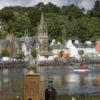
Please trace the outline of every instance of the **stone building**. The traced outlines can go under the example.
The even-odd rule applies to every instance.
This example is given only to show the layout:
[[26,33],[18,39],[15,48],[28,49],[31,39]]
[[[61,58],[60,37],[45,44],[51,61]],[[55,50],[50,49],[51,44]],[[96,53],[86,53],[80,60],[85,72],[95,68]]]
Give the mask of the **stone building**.
[[44,19],[43,13],[42,12],[40,22],[38,26],[38,37],[37,35],[38,43],[38,48],[39,52],[42,51],[40,52],[44,51],[48,51],[48,37],[47,24]]
[[44,19],[43,13],[41,13],[41,17],[40,22],[38,26],[38,31],[37,42],[38,56],[38,60],[41,61],[49,60],[53,60],[54,58],[53,54],[49,51],[49,46],[48,39],[49,41],[48,34],[47,24]]
[[16,55],[17,50],[17,46],[14,35],[12,34],[8,34],[6,38],[2,43],[2,48],[0,49],[5,48],[3,49],[8,49],[9,53],[10,58],[11,57],[15,57]]
[[49,53],[49,49],[48,46],[49,48],[48,39],[49,41],[48,35],[47,24],[44,19],[43,13],[41,13],[41,17],[40,22],[38,26],[38,34],[36,38],[36,36],[30,37],[27,35],[24,36],[20,38],[15,38],[14,35],[10,34],[7,34],[9,35],[5,38],[7,39],[1,40],[0,41],[1,41],[0,44],[0,49],[5,48],[9,50],[10,56],[10,57],[14,57],[16,56],[16,52],[21,49],[24,53],[25,56],[27,57],[27,56],[31,57],[31,48],[36,48],[38,52],[39,57],[46,57],[52,55],[50,51]]

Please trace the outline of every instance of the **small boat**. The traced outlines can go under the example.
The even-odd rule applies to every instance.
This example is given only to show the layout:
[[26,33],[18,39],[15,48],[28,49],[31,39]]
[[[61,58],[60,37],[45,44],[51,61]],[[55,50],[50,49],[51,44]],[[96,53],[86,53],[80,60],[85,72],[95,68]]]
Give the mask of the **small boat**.
[[74,69],[74,72],[90,72],[92,70],[86,69]]
[[73,70],[75,72],[89,72],[93,70],[94,69],[88,66],[83,65],[78,68]]

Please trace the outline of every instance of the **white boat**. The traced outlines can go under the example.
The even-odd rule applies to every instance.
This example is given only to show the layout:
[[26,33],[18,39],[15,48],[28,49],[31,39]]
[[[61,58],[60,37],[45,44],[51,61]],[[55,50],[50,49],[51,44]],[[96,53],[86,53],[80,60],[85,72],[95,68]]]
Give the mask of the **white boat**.
[[79,67],[79,68],[72,70],[75,72],[87,72],[94,71],[95,68],[94,67],[84,66],[85,65]]
[[90,69],[75,69],[72,71],[77,72],[90,72],[92,70]]

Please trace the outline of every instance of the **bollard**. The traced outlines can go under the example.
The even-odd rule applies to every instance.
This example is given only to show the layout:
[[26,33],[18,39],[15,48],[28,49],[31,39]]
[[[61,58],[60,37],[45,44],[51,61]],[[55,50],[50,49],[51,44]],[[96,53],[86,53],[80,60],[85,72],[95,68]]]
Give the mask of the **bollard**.
[[57,95],[55,88],[53,86],[53,82],[50,78],[48,81],[48,86],[46,90],[45,91],[45,100],[56,100],[56,93]]

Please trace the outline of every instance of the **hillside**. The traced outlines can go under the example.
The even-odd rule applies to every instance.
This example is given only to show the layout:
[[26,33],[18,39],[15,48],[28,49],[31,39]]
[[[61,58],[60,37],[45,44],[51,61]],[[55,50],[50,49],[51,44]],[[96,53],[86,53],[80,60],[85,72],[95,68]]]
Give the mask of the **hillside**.
[[77,6],[73,5],[65,6],[61,7],[57,7],[57,6],[51,3],[49,3],[45,5],[41,2],[33,7],[22,7],[18,6],[12,7],[6,7],[1,10],[0,11],[0,18],[4,28],[5,32],[0,32],[0,38],[2,38],[6,36],[6,34],[11,33],[12,33],[17,36],[15,37],[20,37],[28,33],[29,36],[32,36],[37,35],[37,28],[40,18],[41,12],[43,12],[48,26],[48,32],[50,40],[54,38],[59,41],[63,41],[65,39],[72,38],[76,39],[80,39],[81,41],[90,40],[95,40],[99,38],[100,38],[100,1],[97,0],[94,7],[91,11],[87,11],[87,13],[86,14],[82,13],[84,12],[84,9],[79,9]]

